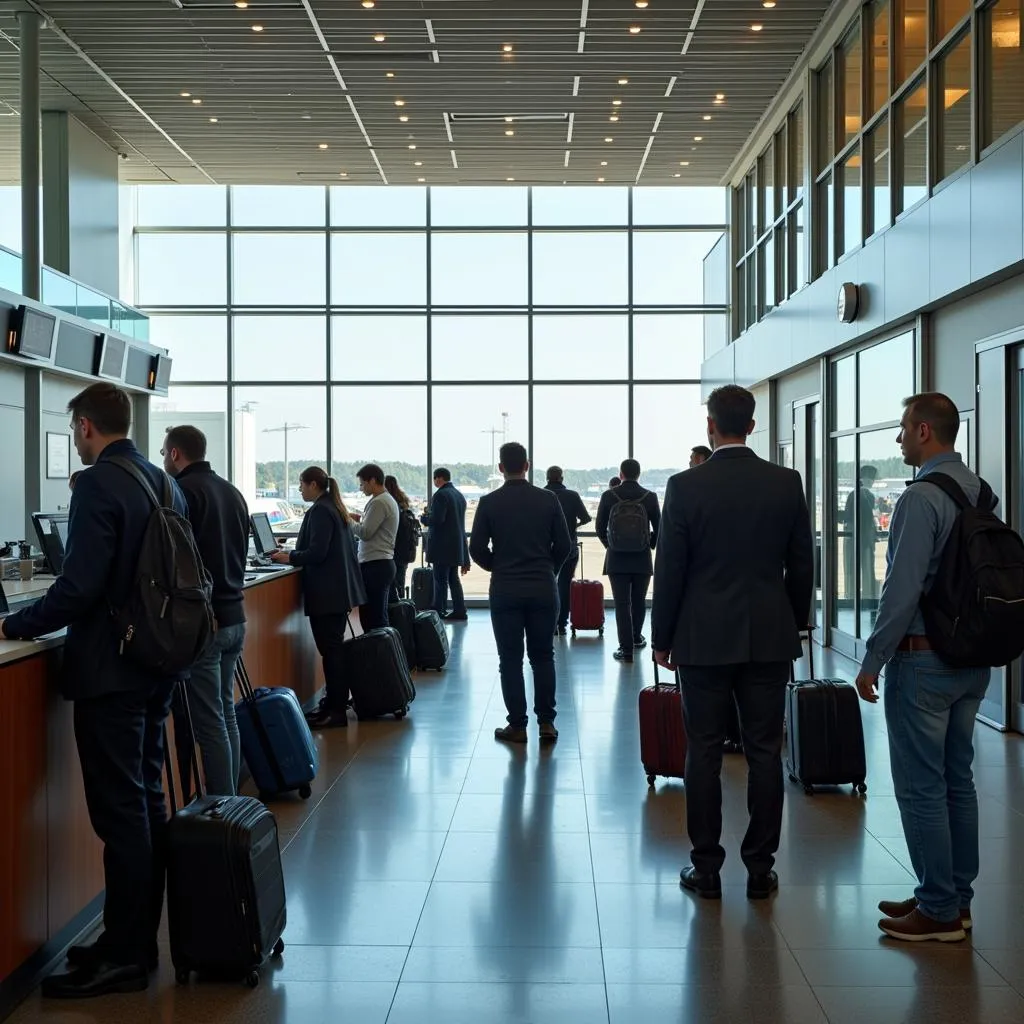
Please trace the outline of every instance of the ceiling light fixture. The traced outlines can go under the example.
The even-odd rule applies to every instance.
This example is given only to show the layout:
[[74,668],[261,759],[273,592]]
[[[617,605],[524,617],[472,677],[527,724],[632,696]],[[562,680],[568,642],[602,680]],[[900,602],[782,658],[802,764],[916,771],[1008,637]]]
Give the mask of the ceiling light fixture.
[[258,33],[262,33],[264,30],[264,26],[261,24],[253,24],[251,27],[252,31]]
[[186,91],[184,91],[180,93],[180,97],[187,98],[191,97],[191,93]]
[[612,115],[609,117],[609,121],[613,123],[617,123],[619,121],[619,117],[616,115]]
[[417,148],[416,144],[414,143],[413,143],[408,146],[409,150],[416,150]]
[[606,142],[604,143],[613,143],[613,140],[614,141],[612,137],[605,137],[604,141]]
[[347,172],[342,171],[338,173],[340,177],[345,178],[348,176]]
[[680,161],[680,166],[684,167],[689,166],[689,161]]
[[305,115],[301,115],[301,119],[306,120],[312,120],[311,115],[307,114],[303,114]]
[[676,178],[681,178],[681,174],[680,172],[676,172],[673,176]]
[[191,102],[192,102],[193,105],[201,105],[203,101],[202,100],[201,98],[193,98]]
[[209,119],[210,123],[217,123],[219,119],[216,117],[210,117]]
[[763,25],[759,23],[755,23],[750,26],[751,32],[761,32],[763,29]]
[[621,99],[613,99],[612,104],[614,106],[620,106],[623,104],[622,103]]
[[389,78],[393,78],[395,77],[394,72],[389,71],[387,72],[386,73],[386,77]]
[[717,93],[715,97],[716,101],[724,101],[726,97],[725,98],[725,94],[721,93]]
[[400,115],[399,119],[401,123],[405,123],[409,121],[409,117],[406,115]]
[[506,123],[512,123],[513,121],[513,117],[507,116],[504,119]]
[[648,6],[648,0],[635,0],[635,6],[640,9],[646,9]]
[[513,45],[508,43],[507,43],[502,46],[502,51],[505,53],[509,53],[513,52]]
[[712,119],[712,115],[708,114],[709,115],[703,115],[703,120],[706,121],[711,121]]
[[598,177],[597,180],[597,182],[602,183],[606,180],[605,179],[604,177]]
[[375,42],[382,43],[386,40],[386,35],[382,33],[378,33],[373,36],[373,39]]
[[629,84],[628,78],[620,78],[617,83],[621,86],[625,86]]
[[603,167],[608,166],[608,161],[604,160],[606,161],[601,161],[600,164]]
[[700,142],[703,140],[703,136],[694,136],[694,141],[696,142]]
[[639,34],[642,30],[640,26],[636,25],[631,25],[628,30],[630,34]]
[[404,107],[406,101],[403,99],[396,99],[393,104],[398,107]]
[[320,143],[318,147],[321,150],[327,150],[329,147],[327,143]]
[[362,0],[362,6],[367,9],[372,9],[375,5],[375,0]]
[[506,180],[508,182],[514,182],[516,178],[512,177],[507,177]]
[[774,9],[776,6],[776,0],[762,0],[762,7],[766,9]]
[[249,5],[247,0],[235,0],[234,6],[239,9],[246,9]]
[[506,129],[504,134],[509,137],[514,136],[514,130],[510,129]]
[[416,180],[420,183],[425,183],[426,178],[420,177]]
[[418,161],[414,161],[414,166],[419,167],[423,165],[422,161],[416,160]]

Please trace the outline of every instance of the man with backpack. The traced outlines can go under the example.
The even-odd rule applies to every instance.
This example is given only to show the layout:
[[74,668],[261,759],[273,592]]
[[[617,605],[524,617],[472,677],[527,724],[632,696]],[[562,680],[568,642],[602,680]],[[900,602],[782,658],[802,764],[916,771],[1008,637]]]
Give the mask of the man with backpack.
[[[0,622],[0,637],[26,640],[66,628],[61,692],[74,703],[75,735],[91,824],[104,846],[105,897],[102,934],[92,946],[72,946],[67,953],[71,972],[52,976],[41,983],[44,997],[79,998],[145,989],[158,957],[157,930],[163,903],[167,815],[163,793],[164,727],[175,682],[210,640],[210,588],[187,524],[187,505],[180,489],[162,470],[147,461],[128,437],[132,409],[130,395],[111,383],[94,383],[68,403],[74,442],[83,464],[93,467],[79,478],[72,496],[63,571],[42,599]],[[182,573],[201,574],[195,592],[185,595],[160,573],[160,533],[172,547]],[[158,593],[165,616],[147,606],[148,592]]]
[[613,655],[617,661],[632,663],[634,650],[645,647],[647,642],[642,632],[646,616],[646,597],[653,571],[652,550],[656,547],[660,518],[659,502],[656,495],[639,484],[641,466],[635,459],[626,459],[620,466],[620,485],[603,493],[595,522],[597,535],[607,551],[603,570],[610,580],[614,602],[619,646]]
[[904,901],[881,901],[879,928],[892,938],[907,941],[962,941],[972,926],[970,906],[979,866],[978,802],[972,775],[974,721],[988,686],[991,667],[1008,664],[1024,648],[1024,543],[993,514],[996,501],[989,486],[966,467],[954,447],[961,420],[956,405],[942,393],[922,393],[905,400],[898,439],[905,463],[917,469],[915,479],[898,498],[890,522],[886,575],[875,624],[856,683],[863,700],[875,703],[880,669],[886,669],[884,700],[894,787],[912,863],[919,880],[914,896]]

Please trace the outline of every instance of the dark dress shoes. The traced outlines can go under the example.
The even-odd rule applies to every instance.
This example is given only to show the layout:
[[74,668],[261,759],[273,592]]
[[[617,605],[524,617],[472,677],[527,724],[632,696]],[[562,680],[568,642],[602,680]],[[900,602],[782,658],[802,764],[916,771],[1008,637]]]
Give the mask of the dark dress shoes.
[[58,999],[85,999],[113,993],[128,993],[142,991],[148,987],[149,977],[146,968],[140,965],[125,965],[101,961],[75,968],[68,973],[52,975],[44,979],[41,985],[41,993],[44,997]]
[[[72,968],[89,967],[101,962],[106,954],[101,937],[98,941],[91,944],[79,944],[70,946],[65,954],[68,965]],[[159,955],[155,945],[147,960],[146,969],[151,973],[157,970],[159,961]]]
[[716,873],[702,873],[691,865],[682,869],[680,873],[680,883],[683,888],[705,899],[720,899],[722,894],[720,874]]
[[763,874],[748,874],[747,889],[747,899],[765,899],[778,890],[779,882],[777,873],[773,870]]
[[614,659],[623,663],[633,663],[633,654],[632,650],[625,650],[619,647],[613,654]]

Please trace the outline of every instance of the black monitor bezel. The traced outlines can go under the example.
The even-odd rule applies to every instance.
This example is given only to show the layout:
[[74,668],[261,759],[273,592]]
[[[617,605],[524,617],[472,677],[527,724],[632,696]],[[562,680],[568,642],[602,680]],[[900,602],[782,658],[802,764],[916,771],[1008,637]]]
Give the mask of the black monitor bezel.
[[274,545],[272,549],[268,551],[263,548],[256,526],[256,522],[257,516],[265,520],[270,531],[271,536],[274,536],[272,524],[267,513],[263,512],[254,512],[250,514],[250,524],[255,548],[257,554],[263,557],[269,557],[274,551],[278,550],[278,545],[275,537]]
[[[9,353],[35,362],[52,365],[56,349],[57,340],[58,320],[56,315],[29,305],[22,304],[15,308],[11,316],[8,337],[8,349]],[[21,347],[21,336],[23,331],[25,318],[30,315],[40,317],[50,322],[50,337],[48,354],[44,356],[33,352],[22,352]]]

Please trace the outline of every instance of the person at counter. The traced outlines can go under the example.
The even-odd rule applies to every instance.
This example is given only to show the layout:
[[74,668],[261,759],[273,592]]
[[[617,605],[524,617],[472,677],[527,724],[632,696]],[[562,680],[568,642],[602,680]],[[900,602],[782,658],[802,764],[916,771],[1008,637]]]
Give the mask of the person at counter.
[[[128,393],[110,383],[96,383],[68,402],[75,446],[84,465],[94,467],[79,478],[72,496],[63,571],[40,601],[0,621],[0,638],[31,639],[66,628],[62,696],[74,702],[74,728],[91,825],[104,845],[105,896],[102,933],[92,946],[70,946],[67,956],[71,971],[44,979],[41,994],[57,998],[80,998],[145,989],[158,958],[157,931],[163,904],[167,815],[163,791],[164,727],[176,679],[157,677],[120,653],[120,642],[110,610],[126,604],[134,587],[137,560],[153,507],[144,489],[115,460],[130,460],[161,494],[167,479],[163,471],[145,459],[128,437],[132,406]],[[171,481],[172,507],[187,517],[187,503],[178,485]]]
[[366,464],[356,474],[362,492],[368,499],[360,516],[353,516],[352,531],[358,539],[358,559],[367,598],[360,608],[360,620],[365,631],[389,626],[388,604],[396,572],[394,559],[399,520],[399,506],[385,488],[383,470],[377,464]]
[[[236,794],[241,758],[234,700],[234,672],[243,647],[246,628],[243,589],[249,538],[249,515],[245,498],[233,485],[216,474],[207,460],[207,439],[203,432],[192,425],[168,427],[161,452],[166,472],[176,479],[188,504],[190,521],[200,555],[213,580],[212,604],[217,628],[211,645],[190,670],[189,699],[195,734],[202,758],[207,793],[229,796]],[[190,776],[191,751],[179,750],[179,769],[183,780]],[[177,707],[175,703],[176,735],[184,735],[185,724],[177,732]]]
[[306,716],[311,727],[347,726],[348,683],[345,678],[341,650],[351,609],[366,604],[366,595],[352,537],[352,519],[342,499],[338,482],[319,467],[307,467],[300,476],[300,493],[304,501],[313,503],[306,513],[293,551],[274,551],[270,557],[276,563],[303,567],[301,577],[305,614],[309,619],[314,640],[323,662],[326,691],[317,708]]

